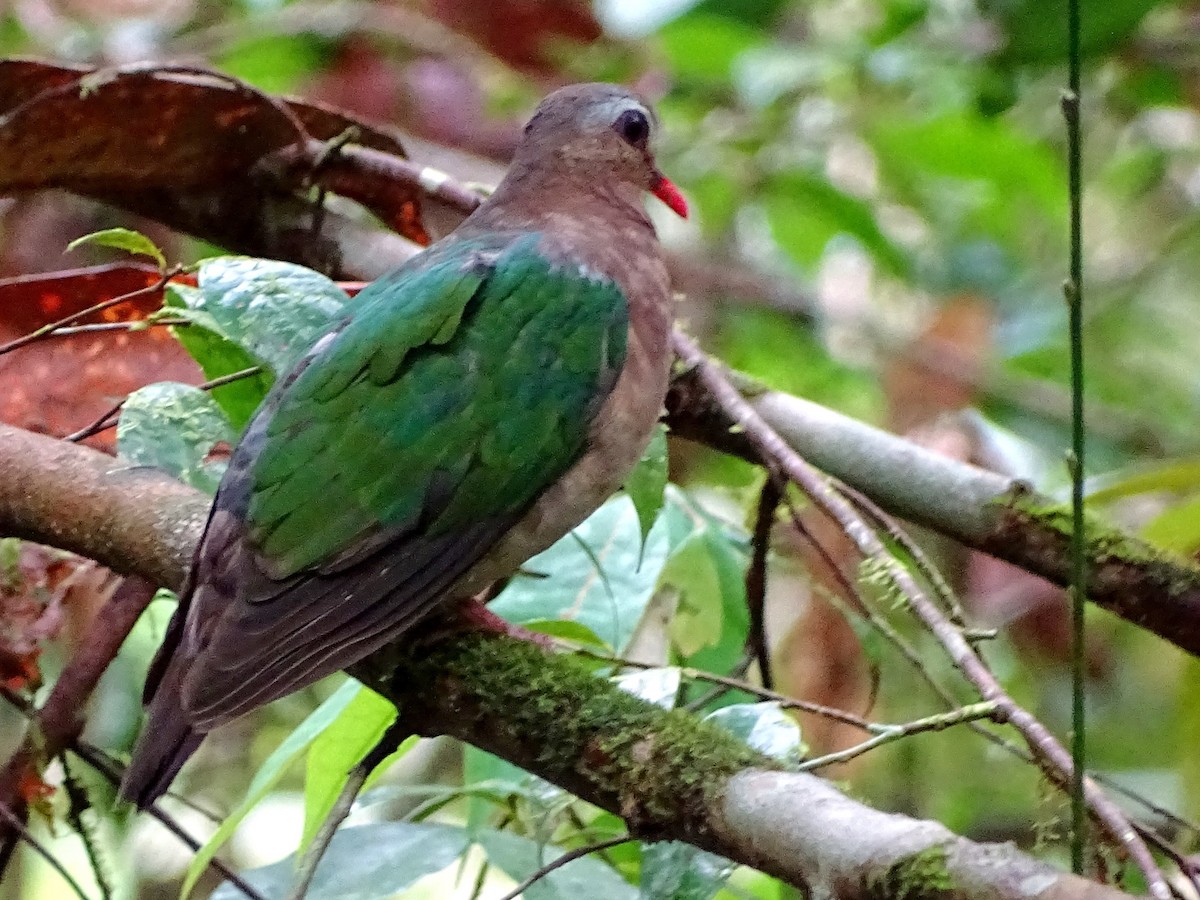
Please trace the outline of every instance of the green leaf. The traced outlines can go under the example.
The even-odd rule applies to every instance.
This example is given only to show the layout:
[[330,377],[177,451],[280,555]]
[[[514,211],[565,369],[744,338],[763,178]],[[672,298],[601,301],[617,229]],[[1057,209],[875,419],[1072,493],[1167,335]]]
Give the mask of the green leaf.
[[522,627],[534,632],[569,641],[586,646],[591,646],[610,651],[612,648],[608,645],[591,629],[579,622],[560,619],[549,619],[545,620],[532,620],[522,623]]
[[165,303],[177,317],[188,319],[191,325],[174,329],[174,334],[211,379],[261,364],[266,372],[214,390],[213,394],[240,432],[277,376],[291,369],[309,347],[344,317],[350,299],[336,284],[321,274],[293,264],[238,257],[219,257],[202,262],[197,273],[198,286],[168,285]]
[[641,900],[710,900],[722,887],[736,868],[735,864],[720,856],[700,850],[686,843],[670,841],[642,844]]
[[259,36],[258,29],[241,29],[240,40],[233,43],[216,59],[215,64],[221,71],[242,79],[271,94],[292,93],[302,89],[303,82],[329,62],[329,42],[320,35],[312,33],[282,34],[271,28],[266,36]]
[[529,796],[531,774],[508,761],[466,744],[463,756],[463,785],[472,791],[468,804],[467,825],[473,833],[487,824],[489,815],[495,807],[494,799],[502,801],[513,796]]
[[[340,829],[334,836],[318,866],[306,900],[370,900],[394,896],[424,877],[448,867],[467,850],[469,842],[467,831],[459,826],[422,823],[391,822]],[[266,897],[285,897],[293,882],[296,860],[294,855],[269,866],[243,873],[242,877]],[[226,881],[212,894],[212,900],[241,900],[244,896],[236,886]]]
[[525,564],[525,569],[548,577],[516,577],[488,608],[517,625],[534,620],[561,619],[582,623],[609,646],[620,653],[629,641],[653,593],[667,555],[667,531],[665,525],[655,524],[643,543],[637,512],[628,496],[613,497],[572,532]]
[[[622,878],[618,872],[598,857],[591,855],[573,861],[539,879],[522,894],[524,900],[636,900],[639,892]],[[541,845],[530,839],[506,832],[484,830],[476,838],[487,854],[490,862],[516,881],[521,881],[546,864],[563,854],[563,849],[550,845]]]
[[195,387],[175,382],[159,382],[141,388],[129,395],[123,406],[117,429],[118,454],[136,465],[151,466],[165,470],[185,483],[211,494],[215,492],[224,471],[225,463],[208,460],[214,447],[223,442],[231,446],[236,440],[236,435],[228,419],[211,396]]
[[90,233],[72,241],[66,246],[68,251],[87,245],[97,245],[124,250],[132,254],[149,256],[154,259],[161,271],[166,270],[166,260],[161,250],[147,237],[139,232],[125,228],[117,227]]
[[328,725],[332,723],[363,688],[356,680],[348,679],[298,726],[268,758],[256,773],[243,800],[194,856],[187,870],[180,892],[180,900],[186,900],[201,875],[205,872],[210,861],[231,836],[244,818],[268,793]]
[[668,472],[668,452],[665,426],[659,423],[641,460],[626,479],[625,489],[635,507],[641,529],[643,544],[663,506]]
[[919,121],[908,118],[882,118],[867,134],[879,161],[882,176],[899,199],[920,211],[931,223],[935,232],[946,245],[987,235],[1018,254],[1046,255],[1062,245],[1061,234],[1066,224],[1066,195],[1062,188],[1065,176],[1062,163],[1044,143],[1038,143],[1006,119],[960,114]]
[[749,704],[736,704],[724,707],[706,716],[705,720],[719,725],[743,740],[752,748],[781,761],[792,763],[799,762],[806,749],[802,741],[799,725],[775,701]]
[[[305,821],[300,846],[301,850],[307,847],[334,805],[346,783],[350,772],[377,744],[396,717],[396,706],[365,686],[341,712],[336,720],[323,730],[313,743],[307,756],[305,784]],[[371,774],[363,787],[364,791],[393,763],[416,745],[418,738],[412,736],[403,741]]]
[[1107,504],[1126,497],[1157,491],[1191,491],[1200,488],[1200,459],[1190,458],[1144,464],[1132,469],[1115,472],[1089,479],[1087,486],[1087,498],[1090,503]]
[[737,543],[722,524],[709,520],[678,547],[663,571],[662,584],[672,586],[680,595],[677,613],[671,625],[672,640],[688,665],[714,672],[728,672],[741,655],[749,628],[749,618],[746,605],[744,573],[748,558],[743,545]]
[[1145,526],[1142,533],[1147,540],[1166,548],[1184,554],[1191,554],[1200,547],[1200,495],[1195,495],[1168,508]]

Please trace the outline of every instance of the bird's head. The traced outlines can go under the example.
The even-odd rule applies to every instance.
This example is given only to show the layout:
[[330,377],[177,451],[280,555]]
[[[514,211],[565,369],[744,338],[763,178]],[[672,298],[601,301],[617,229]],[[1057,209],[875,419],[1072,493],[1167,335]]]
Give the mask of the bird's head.
[[572,181],[607,185],[635,193],[650,191],[680,216],[686,218],[688,213],[686,202],[676,187],[657,168],[652,150],[659,122],[651,106],[635,93],[617,85],[592,83],[567,86],[552,93],[543,100],[528,123],[514,157],[514,168],[527,168],[544,176],[557,176],[568,184]]

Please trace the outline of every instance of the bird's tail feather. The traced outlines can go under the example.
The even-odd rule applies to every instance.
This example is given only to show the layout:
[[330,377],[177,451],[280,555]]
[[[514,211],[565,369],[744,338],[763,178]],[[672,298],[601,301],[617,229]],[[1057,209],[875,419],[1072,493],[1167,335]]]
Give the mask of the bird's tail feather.
[[205,733],[194,730],[182,705],[180,690],[184,666],[170,665],[163,674],[148,708],[145,723],[133,751],[131,761],[123,776],[119,791],[121,797],[144,810],[166,791],[188,758],[193,754],[205,737]]

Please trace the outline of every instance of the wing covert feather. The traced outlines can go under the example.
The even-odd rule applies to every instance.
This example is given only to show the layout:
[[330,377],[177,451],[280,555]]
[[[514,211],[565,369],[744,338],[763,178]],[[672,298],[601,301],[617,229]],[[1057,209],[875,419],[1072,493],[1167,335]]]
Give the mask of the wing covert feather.
[[[252,565],[258,574],[238,583],[235,599],[214,612],[188,686],[190,710],[201,720],[214,725],[348,664],[418,620],[586,450],[589,427],[624,365],[628,307],[618,286],[579,267],[550,262],[538,251],[539,236],[526,234],[452,243],[435,248],[363,291],[353,319],[311,355],[302,371],[281,382],[249,427],[215,503],[245,522],[236,539],[240,570]],[[216,559],[233,547],[207,546],[200,555]]]

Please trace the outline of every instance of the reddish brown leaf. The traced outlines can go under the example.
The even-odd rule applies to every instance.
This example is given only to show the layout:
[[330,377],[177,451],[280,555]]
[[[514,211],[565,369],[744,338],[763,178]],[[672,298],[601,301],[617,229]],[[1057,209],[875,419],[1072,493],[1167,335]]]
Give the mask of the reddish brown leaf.
[[[292,194],[304,187],[292,169],[285,173],[272,166],[273,154],[290,147],[305,146],[308,140],[327,141],[354,129],[356,143],[405,158],[401,143],[384,129],[316,104],[273,99],[216,74],[141,66],[102,71],[20,60],[0,62],[0,192],[56,187],[101,198],[198,231],[196,221],[206,222],[206,230],[240,235],[264,228],[263,207],[271,194]],[[420,241],[420,193],[415,186],[394,185],[387,190],[361,191],[356,195],[372,212]]]
[[587,44],[601,38],[602,30],[588,3],[577,0],[494,0],[485,4],[474,0],[427,0],[430,13],[455,30],[468,35],[495,56],[518,68],[546,74],[558,74],[561,67],[561,52],[563,43]]
[[[48,337],[0,356],[0,421],[45,433],[65,435],[92,421],[131,391],[154,381],[175,380],[196,383],[203,379],[199,369],[164,328],[151,328],[137,332],[112,331]],[[153,285],[160,277],[155,269],[134,264],[121,264],[0,280],[0,343],[19,338],[50,321],[61,319],[113,297]],[[120,322],[141,319],[162,305],[161,293],[146,294],[85,318],[81,322]],[[112,449],[112,431],[98,436],[92,443],[105,449]]]

